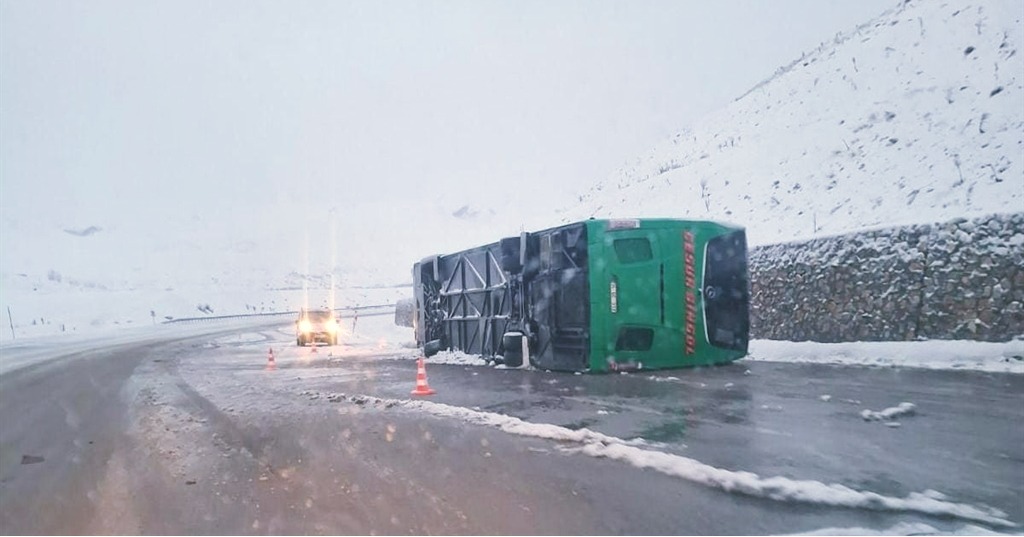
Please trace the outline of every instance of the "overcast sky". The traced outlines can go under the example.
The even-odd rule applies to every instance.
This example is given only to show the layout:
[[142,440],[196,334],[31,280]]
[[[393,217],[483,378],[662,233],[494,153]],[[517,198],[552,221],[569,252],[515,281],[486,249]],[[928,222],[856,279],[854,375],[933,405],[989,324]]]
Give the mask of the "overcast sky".
[[562,196],[580,191],[701,116],[722,107],[773,72],[841,31],[846,32],[893,6],[895,0],[591,1],[284,2],[218,1],[45,2],[3,0],[0,9],[0,203],[6,223],[45,211],[64,215],[64,225],[102,225],[111,218],[136,218],[185,211],[312,199],[327,207],[335,200],[437,199],[440,193],[458,191],[453,209],[466,202],[487,206],[505,188]]

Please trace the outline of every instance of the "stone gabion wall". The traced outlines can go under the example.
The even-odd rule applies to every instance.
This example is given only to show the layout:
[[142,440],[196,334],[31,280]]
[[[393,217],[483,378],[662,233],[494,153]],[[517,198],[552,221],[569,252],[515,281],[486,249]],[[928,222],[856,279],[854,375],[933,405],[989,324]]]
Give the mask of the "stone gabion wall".
[[919,339],[966,339],[1004,342],[1024,333],[1024,212],[973,219],[960,219],[938,224],[910,226],[754,248],[750,253],[752,303],[751,330],[752,338],[821,342],[914,340]]

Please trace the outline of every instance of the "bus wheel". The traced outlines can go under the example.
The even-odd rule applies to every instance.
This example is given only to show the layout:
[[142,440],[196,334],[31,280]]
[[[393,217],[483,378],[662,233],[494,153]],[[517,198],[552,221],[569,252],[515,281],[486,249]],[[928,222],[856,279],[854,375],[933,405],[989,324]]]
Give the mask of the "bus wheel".
[[503,335],[502,340],[504,363],[508,367],[514,368],[523,366],[523,353],[522,349],[523,339],[523,334],[520,332],[508,332]]
[[441,349],[442,345],[442,341],[440,339],[437,339],[426,342],[423,347],[423,351],[424,357],[430,357],[438,353]]

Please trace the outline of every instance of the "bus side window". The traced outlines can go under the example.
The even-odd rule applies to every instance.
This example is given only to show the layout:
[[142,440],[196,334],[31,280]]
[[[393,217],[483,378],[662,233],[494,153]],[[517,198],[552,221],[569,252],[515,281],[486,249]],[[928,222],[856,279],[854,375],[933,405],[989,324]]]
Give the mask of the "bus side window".
[[625,264],[638,263],[653,260],[653,255],[650,241],[646,238],[624,238],[614,240],[613,246],[620,264]]
[[622,327],[619,332],[615,347],[616,351],[649,351],[653,344],[654,332],[651,328],[631,327]]
[[540,253],[541,261],[541,271],[547,271],[551,269],[552,259],[552,236],[548,234],[541,237]]

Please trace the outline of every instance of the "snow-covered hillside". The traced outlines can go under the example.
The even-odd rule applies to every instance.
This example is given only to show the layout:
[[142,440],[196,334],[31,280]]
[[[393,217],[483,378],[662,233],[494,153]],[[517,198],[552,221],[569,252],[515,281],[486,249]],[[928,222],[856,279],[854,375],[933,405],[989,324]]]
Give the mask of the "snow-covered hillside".
[[750,244],[764,244],[879,225],[940,221],[962,216],[1024,210],[1024,64],[1021,4],[1013,0],[910,1],[801,57],[729,105],[669,139],[568,204],[561,215],[564,222],[590,217],[661,216],[723,220],[747,226]]

